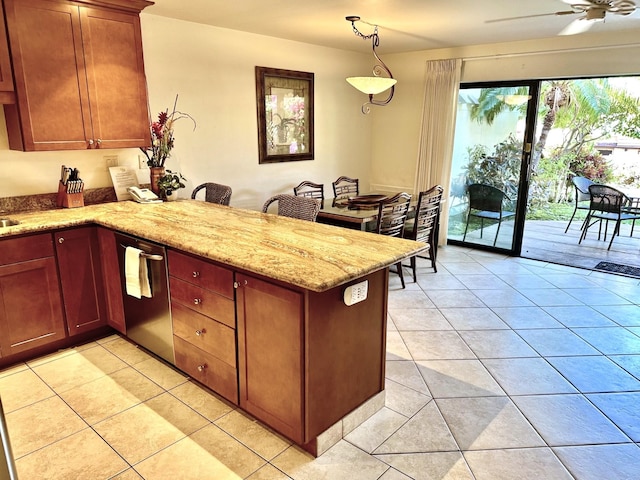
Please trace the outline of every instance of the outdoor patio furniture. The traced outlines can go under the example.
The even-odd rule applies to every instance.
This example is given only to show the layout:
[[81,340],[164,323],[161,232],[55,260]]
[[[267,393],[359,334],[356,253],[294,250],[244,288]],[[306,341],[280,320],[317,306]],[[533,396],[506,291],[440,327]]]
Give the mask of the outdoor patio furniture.
[[602,221],[606,221],[604,239],[606,242],[608,225],[608,221],[615,221],[615,227],[610,240],[609,245],[607,250],[610,250],[615,236],[619,234],[621,222],[630,220],[634,221],[640,218],[640,211],[637,211],[631,207],[632,203],[629,197],[622,192],[612,187],[604,185],[593,184],[589,187],[590,197],[590,208],[584,223],[582,233],[578,243],[580,244],[585,238],[589,227],[596,223],[599,223],[598,241],[601,237],[602,227]]
[[[575,189],[575,205],[573,213],[569,222],[565,230],[566,234],[576,214],[577,210],[583,210],[588,211],[590,207],[588,203],[590,199],[589,188],[594,182],[585,177],[579,176],[574,176],[572,179]],[[584,227],[584,223],[582,227]]]
[[493,186],[482,184],[472,184],[467,187],[467,191],[469,199],[469,206],[463,241],[465,241],[471,217],[479,218],[481,222],[480,233],[480,238],[482,238],[485,219],[490,220],[497,221],[498,225],[493,245],[495,246],[503,219],[515,216],[515,212],[508,211],[503,209],[504,201],[508,199],[507,195],[501,190]]

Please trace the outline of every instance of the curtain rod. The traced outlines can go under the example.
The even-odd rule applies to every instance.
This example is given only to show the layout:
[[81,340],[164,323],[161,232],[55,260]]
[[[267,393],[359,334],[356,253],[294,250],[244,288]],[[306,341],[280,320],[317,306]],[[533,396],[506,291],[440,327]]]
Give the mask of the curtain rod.
[[640,43],[634,43],[632,44],[611,45],[603,46],[598,46],[574,48],[569,48],[554,50],[544,50],[528,52],[509,53],[501,54],[483,55],[472,57],[463,57],[463,61],[468,62],[470,61],[492,59],[511,58],[530,56],[545,55],[560,53],[566,53],[583,52],[605,50],[616,48],[635,48],[640,47]]

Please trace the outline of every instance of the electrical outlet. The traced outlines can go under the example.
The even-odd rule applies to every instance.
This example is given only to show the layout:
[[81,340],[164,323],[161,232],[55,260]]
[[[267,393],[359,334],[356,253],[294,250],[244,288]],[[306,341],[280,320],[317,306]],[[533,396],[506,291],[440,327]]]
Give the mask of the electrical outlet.
[[110,167],[114,167],[119,165],[118,159],[118,155],[106,155],[102,158],[104,158],[106,164],[106,168],[108,172]]
[[344,292],[343,297],[344,302],[347,306],[351,306],[362,301],[366,300],[368,291],[368,280],[366,280],[347,287]]
[[140,169],[144,169],[148,168],[146,156],[142,155],[143,154],[138,154],[138,164],[139,164],[138,168]]

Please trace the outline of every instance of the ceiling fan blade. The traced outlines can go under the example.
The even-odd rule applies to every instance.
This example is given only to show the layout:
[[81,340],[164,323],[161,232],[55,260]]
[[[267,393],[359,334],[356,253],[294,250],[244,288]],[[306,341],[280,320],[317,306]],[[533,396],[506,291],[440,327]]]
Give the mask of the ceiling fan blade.
[[593,4],[594,3],[588,0],[561,0],[565,3],[569,5],[573,5],[592,6]]
[[485,23],[489,24],[490,23],[495,23],[509,21],[524,19],[535,18],[539,17],[552,16],[563,15],[574,14],[577,12],[571,11],[561,11],[559,12],[548,13],[540,14],[536,14],[523,16],[509,17],[490,20],[486,20]]
[[586,19],[586,17],[582,17],[574,20],[561,31],[558,35],[574,35],[578,34],[583,33],[590,29],[594,22]]

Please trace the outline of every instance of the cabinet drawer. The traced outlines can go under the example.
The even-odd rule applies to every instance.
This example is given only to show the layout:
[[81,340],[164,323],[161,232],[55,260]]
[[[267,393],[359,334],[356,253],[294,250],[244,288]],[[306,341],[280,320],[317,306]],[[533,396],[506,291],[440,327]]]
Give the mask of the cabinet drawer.
[[176,302],[188,307],[195,311],[208,316],[230,327],[235,329],[235,306],[234,301],[206,289],[196,286],[174,277],[170,276],[170,289],[172,302]]
[[0,257],[0,265],[6,265],[41,258],[52,257],[54,254],[54,247],[51,234],[39,234],[17,238],[10,238],[1,240]]
[[173,333],[181,338],[205,351],[235,368],[236,364],[235,331],[227,326],[193,311],[186,307],[177,303],[172,303]]
[[238,392],[237,373],[236,369],[230,366],[211,355],[187,342],[178,336],[174,336],[174,342],[176,366],[196,380],[212,389],[214,391],[236,404],[238,403]]
[[228,298],[234,299],[233,279],[233,275],[232,271],[193,257],[170,250],[168,254],[169,260],[169,273],[173,276],[215,292]]

